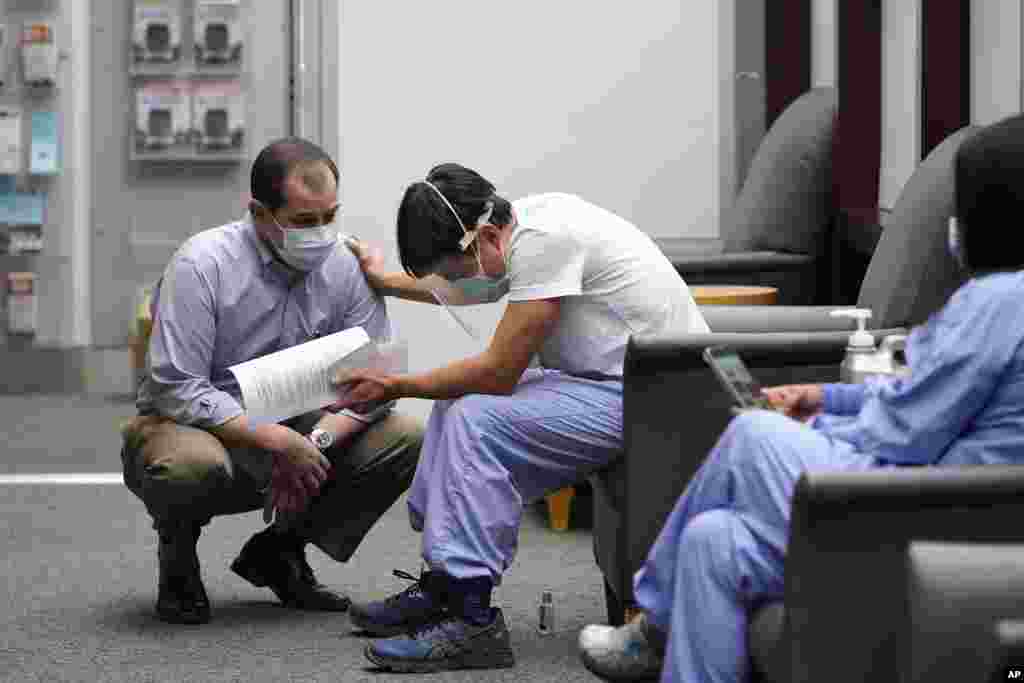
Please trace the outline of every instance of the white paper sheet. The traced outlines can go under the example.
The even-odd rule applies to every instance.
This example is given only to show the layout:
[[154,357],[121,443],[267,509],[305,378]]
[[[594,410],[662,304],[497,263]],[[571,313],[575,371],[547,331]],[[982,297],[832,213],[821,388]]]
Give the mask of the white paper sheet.
[[372,342],[362,326],[336,333],[229,367],[239,384],[245,409],[250,425],[278,422],[338,402],[345,394],[331,385],[337,370],[371,368],[391,373],[406,372],[407,350],[403,343],[379,345]]

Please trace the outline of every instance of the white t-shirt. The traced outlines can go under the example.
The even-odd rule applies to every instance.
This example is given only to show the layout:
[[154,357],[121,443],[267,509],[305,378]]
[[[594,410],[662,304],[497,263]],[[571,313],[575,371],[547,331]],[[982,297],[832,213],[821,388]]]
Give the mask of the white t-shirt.
[[684,280],[656,244],[648,236],[623,218],[571,194],[548,193],[526,197],[512,202],[518,221],[510,237],[509,271],[510,277],[509,302],[517,302],[550,298],[561,298],[561,318],[542,348],[539,357],[541,366],[571,373],[599,373],[622,376],[626,345],[631,334],[671,332],[710,332]]

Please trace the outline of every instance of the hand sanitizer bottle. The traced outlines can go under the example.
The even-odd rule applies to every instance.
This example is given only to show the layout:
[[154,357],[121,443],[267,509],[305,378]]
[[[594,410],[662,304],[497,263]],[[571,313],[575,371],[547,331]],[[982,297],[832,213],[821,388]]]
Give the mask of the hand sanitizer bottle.
[[541,600],[538,609],[538,621],[537,630],[540,635],[550,635],[554,630],[554,622],[555,616],[554,611],[553,596],[550,591],[543,591],[541,595]]
[[840,380],[845,383],[860,383],[869,375],[879,374],[874,336],[866,330],[866,320],[871,317],[871,309],[845,309],[830,312],[831,317],[848,317],[857,320],[858,330],[850,335],[846,351],[846,355],[840,367]]

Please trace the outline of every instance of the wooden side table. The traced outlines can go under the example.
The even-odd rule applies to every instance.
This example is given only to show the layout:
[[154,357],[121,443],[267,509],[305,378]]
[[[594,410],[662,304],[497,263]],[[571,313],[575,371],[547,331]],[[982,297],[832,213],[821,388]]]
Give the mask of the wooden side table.
[[777,303],[778,291],[776,287],[740,285],[696,285],[689,288],[697,304],[707,305],[714,304],[747,305],[768,305]]

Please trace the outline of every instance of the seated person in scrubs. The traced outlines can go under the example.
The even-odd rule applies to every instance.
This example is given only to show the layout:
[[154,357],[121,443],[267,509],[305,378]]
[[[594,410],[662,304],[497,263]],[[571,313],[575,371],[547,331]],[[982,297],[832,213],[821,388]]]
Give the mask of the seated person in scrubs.
[[1020,463],[1024,458],[1024,244],[1012,224],[1024,213],[1024,117],[1016,116],[981,131],[963,143],[956,157],[956,216],[950,220],[950,251],[970,276],[941,309],[910,334],[906,350],[910,376],[875,378],[863,384],[791,385],[764,390],[770,402],[784,412],[752,411],[734,418],[684,492],[634,580],[635,595],[643,612],[623,627],[589,626],[579,635],[584,665],[610,681],[657,678],[666,683],[740,683],[750,675],[746,638],[749,611],[758,604],[781,597],[794,485],[804,471]]
[[[385,401],[405,397],[435,399],[407,505],[413,529],[422,532],[422,556],[428,568],[410,588],[385,600],[351,606],[352,624],[379,638],[367,646],[368,659],[386,669],[415,672],[510,666],[515,662],[502,611],[491,605],[491,594],[514,559],[523,506],[575,482],[619,456],[622,446],[622,372],[627,339],[634,333],[709,331],[684,281],[652,240],[629,221],[572,194],[548,193],[507,201],[477,172],[451,162],[431,169],[426,178],[407,187],[397,215],[397,243],[404,272],[387,272],[376,252],[359,242],[351,243],[372,286],[382,294],[430,303],[473,304],[508,298],[507,308],[485,352],[421,374],[389,376],[363,371],[337,378],[350,392],[349,401]],[[527,369],[535,355],[540,365]]]

